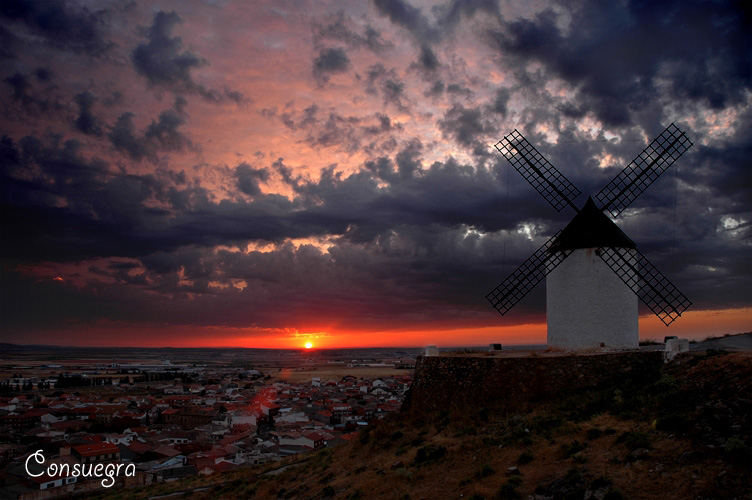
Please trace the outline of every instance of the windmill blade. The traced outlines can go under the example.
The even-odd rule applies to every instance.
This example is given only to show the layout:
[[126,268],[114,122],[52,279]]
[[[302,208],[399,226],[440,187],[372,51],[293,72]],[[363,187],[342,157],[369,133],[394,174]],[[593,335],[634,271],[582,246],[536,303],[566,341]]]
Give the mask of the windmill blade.
[[603,210],[608,210],[615,218],[626,208],[687,150],[691,147],[692,143],[682,131],[672,123],[646,148],[595,196]]
[[485,296],[494,308],[501,314],[505,314],[569,255],[573,250],[567,250],[549,254],[549,249],[561,232],[559,231],[537,250],[498,286]]
[[551,164],[516,130],[506,136],[494,146],[512,165],[558,212],[565,206],[569,205],[576,211],[578,210],[573,201],[581,192],[562,174]]
[[693,303],[685,296],[636,249],[607,247],[598,249],[597,253],[617,275],[667,326],[680,316]]

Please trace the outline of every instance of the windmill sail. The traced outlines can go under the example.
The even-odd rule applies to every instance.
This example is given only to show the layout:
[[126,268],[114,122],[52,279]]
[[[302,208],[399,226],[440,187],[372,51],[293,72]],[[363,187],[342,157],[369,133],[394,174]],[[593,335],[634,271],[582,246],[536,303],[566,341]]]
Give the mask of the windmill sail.
[[486,296],[490,303],[502,316],[507,312],[567,257],[573,250],[567,250],[550,254],[549,249],[562,232],[559,231],[547,241],[499,285]]
[[564,206],[569,205],[576,211],[578,210],[573,201],[581,192],[562,174],[548,161],[516,130],[506,136],[494,146],[512,165],[557,211],[561,211]]
[[599,249],[597,253],[616,274],[667,326],[680,316],[693,303],[685,296],[636,249],[607,247]]
[[602,209],[610,212],[612,216],[616,217],[625,209],[686,151],[691,147],[692,143],[685,134],[672,123],[626,167],[609,182],[595,197]]

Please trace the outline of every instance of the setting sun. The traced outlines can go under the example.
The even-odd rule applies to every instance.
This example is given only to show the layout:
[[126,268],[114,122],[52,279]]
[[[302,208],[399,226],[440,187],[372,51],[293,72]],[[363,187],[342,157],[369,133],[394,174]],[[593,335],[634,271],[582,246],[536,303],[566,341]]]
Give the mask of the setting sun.
[[305,348],[307,349],[311,349],[313,346],[312,341],[311,343],[310,341],[305,343]]

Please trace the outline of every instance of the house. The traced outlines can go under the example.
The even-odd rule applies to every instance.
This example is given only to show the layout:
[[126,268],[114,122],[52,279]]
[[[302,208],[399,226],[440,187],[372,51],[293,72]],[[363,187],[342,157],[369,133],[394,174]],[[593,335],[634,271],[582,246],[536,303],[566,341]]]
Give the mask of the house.
[[192,406],[185,406],[177,409],[170,409],[162,411],[162,416],[165,422],[179,425],[184,429],[193,429],[199,426],[210,424],[218,414],[216,410],[212,408],[208,408]]
[[326,446],[325,440],[325,436],[323,434],[316,432],[307,432],[302,437],[304,445],[316,450],[320,449]]
[[120,450],[116,444],[105,442],[84,444],[73,446],[70,453],[82,464],[115,462],[120,460]]
[[69,469],[54,476],[51,476],[45,473],[37,477],[30,476],[29,479],[34,488],[42,490],[66,485],[75,483],[77,481],[77,477],[70,472],[70,469]]
[[264,414],[270,417],[274,417],[280,412],[281,406],[272,402],[264,401],[260,403],[260,407],[263,413]]
[[11,414],[0,417],[0,426],[7,425],[14,429],[30,429],[41,422],[42,413],[33,411],[29,411],[22,414]]
[[[32,489],[43,490],[63,486],[77,482],[77,478],[72,472],[72,466],[75,462],[74,458],[70,456],[62,456],[52,458],[43,464],[39,464],[34,460],[29,460],[24,463],[24,467],[22,473],[22,477],[28,481]],[[56,468],[57,474],[51,476],[47,472],[49,466],[54,463],[58,466]],[[15,471],[10,473],[15,475]]]
[[352,407],[348,404],[338,403],[330,405],[330,410],[332,417],[332,423],[341,422],[344,416],[352,414]]
[[230,426],[235,430],[239,430],[243,428],[249,428],[257,425],[257,417],[253,413],[249,413],[241,411],[233,412],[230,417]]
[[154,452],[165,457],[172,458],[181,455],[180,451],[170,445],[162,444],[154,449]]
[[131,443],[135,437],[135,434],[127,434],[115,433],[109,435],[105,437],[105,440],[110,443],[117,445],[120,444],[127,445]]
[[97,407],[97,411],[94,415],[95,421],[102,423],[107,424],[111,423],[118,414],[126,409],[126,405],[101,405]]

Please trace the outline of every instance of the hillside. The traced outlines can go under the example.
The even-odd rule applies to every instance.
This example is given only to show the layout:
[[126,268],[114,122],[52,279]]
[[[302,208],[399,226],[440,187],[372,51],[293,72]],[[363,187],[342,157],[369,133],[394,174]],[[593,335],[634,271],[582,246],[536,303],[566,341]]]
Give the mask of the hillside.
[[665,367],[661,376],[645,385],[628,382],[539,399],[525,411],[506,411],[490,402],[453,406],[452,411],[406,410],[374,425],[347,445],[314,453],[306,460],[271,476],[258,468],[157,486],[113,492],[102,498],[141,498],[178,492],[173,498],[338,498],[432,499],[455,498],[606,499],[752,499],[751,455],[752,437],[752,354],[713,351],[683,355]]

